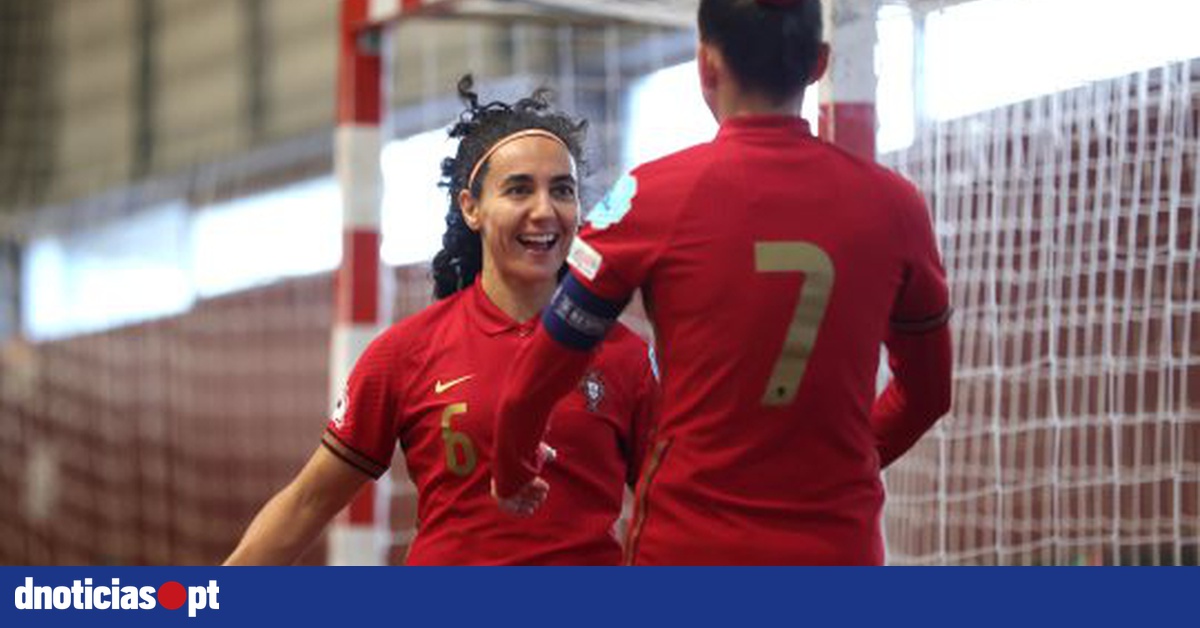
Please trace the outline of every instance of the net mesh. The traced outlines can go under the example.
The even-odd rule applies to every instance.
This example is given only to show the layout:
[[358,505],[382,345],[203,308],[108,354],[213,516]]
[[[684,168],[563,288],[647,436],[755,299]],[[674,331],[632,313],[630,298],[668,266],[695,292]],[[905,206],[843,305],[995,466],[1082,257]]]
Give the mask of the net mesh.
[[1200,64],[1189,61],[928,127],[911,149],[886,159],[916,182],[930,199],[952,288],[956,362],[953,413],[887,476],[889,503],[885,520],[890,557],[896,563],[1074,564],[1196,564],[1200,532],[1200,287],[1198,283],[1198,116]]
[[5,500],[0,556],[7,562],[43,564],[196,564],[219,560],[262,498],[282,486],[309,452],[323,422],[325,348],[328,336],[331,288],[329,278],[313,278],[201,303],[185,315],[32,347],[26,356],[13,356],[4,368],[24,370],[21,382],[5,392],[3,411],[8,426],[0,443],[5,464],[4,477],[20,500]]

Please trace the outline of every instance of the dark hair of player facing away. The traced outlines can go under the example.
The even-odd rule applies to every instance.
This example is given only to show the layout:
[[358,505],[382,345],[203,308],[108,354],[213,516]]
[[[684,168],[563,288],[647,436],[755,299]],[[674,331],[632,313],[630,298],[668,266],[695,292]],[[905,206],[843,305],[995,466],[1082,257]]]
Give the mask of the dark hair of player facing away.
[[820,0],[801,0],[792,3],[751,0],[701,0],[698,15],[698,25],[701,40],[719,49],[743,89],[768,97],[777,104],[781,104],[799,94],[807,84],[816,63],[823,36],[823,20]]
[[[471,230],[464,220],[458,201],[459,193],[466,185],[476,162],[498,141],[516,132],[531,129],[541,129],[552,133],[564,142],[576,163],[581,168],[587,121],[577,121],[562,113],[552,110],[549,103],[550,92],[546,89],[538,89],[530,96],[511,104],[497,101],[481,104],[471,76],[466,74],[458,83],[458,93],[466,106],[459,119],[449,130],[449,137],[460,140],[456,155],[443,161],[440,185],[449,193],[449,209],[446,215],[446,229],[442,240],[443,248],[434,258],[432,265],[435,298],[445,298],[472,284],[482,268],[482,243],[480,234]],[[486,162],[477,173],[470,194],[476,198],[480,197],[488,169]]]

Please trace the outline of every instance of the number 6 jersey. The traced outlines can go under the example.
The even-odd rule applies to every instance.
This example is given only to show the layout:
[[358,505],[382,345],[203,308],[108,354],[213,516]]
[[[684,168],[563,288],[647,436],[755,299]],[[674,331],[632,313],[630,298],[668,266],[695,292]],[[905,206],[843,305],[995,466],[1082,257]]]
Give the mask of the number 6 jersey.
[[636,564],[723,563],[880,563],[883,557],[879,521],[883,499],[879,458],[869,422],[881,346],[888,333],[920,333],[941,327],[948,317],[948,294],[926,206],[916,190],[899,176],[814,138],[801,118],[764,116],[727,119],[715,140],[645,165],[620,180],[592,213],[569,258],[575,279],[598,298],[618,303],[640,286],[655,332],[664,393],[658,431],[638,486],[628,557]]
[[514,355],[527,342],[538,320],[519,324],[493,305],[478,282],[388,329],[368,347],[352,371],[345,394],[321,441],[335,455],[375,479],[383,475],[399,441],[408,471],[418,490],[418,528],[407,558],[407,564],[618,564],[622,549],[612,529],[621,512],[624,485],[636,482],[649,428],[656,389],[645,343],[622,327],[599,348],[596,359],[572,394],[562,399],[553,409],[554,423],[543,439],[559,454],[543,471],[554,487],[543,509],[526,520],[502,513],[490,494],[490,461],[496,395]]

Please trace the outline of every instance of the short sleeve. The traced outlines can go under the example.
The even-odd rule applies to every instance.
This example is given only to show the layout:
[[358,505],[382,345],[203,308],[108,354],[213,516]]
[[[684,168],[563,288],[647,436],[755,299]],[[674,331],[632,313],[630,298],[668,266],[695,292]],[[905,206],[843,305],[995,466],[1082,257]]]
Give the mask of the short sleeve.
[[904,238],[901,248],[904,261],[903,281],[893,307],[891,320],[893,331],[901,333],[924,333],[938,328],[947,323],[951,315],[946,275],[938,250],[929,212],[921,195],[910,183],[901,180],[900,198],[901,202],[899,209],[902,226],[899,232]]
[[371,343],[357,362],[337,402],[332,416],[322,437],[322,444],[336,456],[376,480],[385,473],[395,450],[397,429],[394,423],[400,406],[393,381],[397,364],[394,338],[389,334],[385,334]]

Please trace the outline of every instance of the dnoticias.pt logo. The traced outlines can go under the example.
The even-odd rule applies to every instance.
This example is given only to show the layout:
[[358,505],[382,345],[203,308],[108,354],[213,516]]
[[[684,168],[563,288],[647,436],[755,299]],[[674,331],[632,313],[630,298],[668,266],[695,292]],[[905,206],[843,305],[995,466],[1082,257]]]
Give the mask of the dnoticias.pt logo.
[[32,577],[26,577],[24,585],[18,586],[15,591],[15,608],[24,611],[49,610],[149,610],[160,606],[169,610],[176,610],[187,604],[189,617],[196,617],[197,611],[207,609],[219,610],[219,588],[216,580],[209,580],[207,586],[186,586],[174,581],[168,581],[158,587],[122,585],[119,578],[113,578],[110,584],[93,584],[93,579],[75,580],[71,586],[36,585]]

